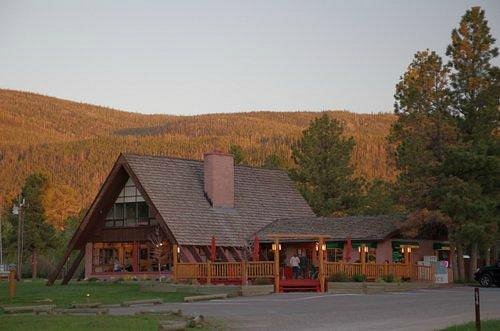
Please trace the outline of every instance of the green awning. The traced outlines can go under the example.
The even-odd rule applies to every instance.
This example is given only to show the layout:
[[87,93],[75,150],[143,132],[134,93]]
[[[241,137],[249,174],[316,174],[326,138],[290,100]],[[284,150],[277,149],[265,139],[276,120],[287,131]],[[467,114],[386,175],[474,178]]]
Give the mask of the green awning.
[[[377,243],[375,242],[365,242],[353,241],[352,243],[352,247],[356,249],[359,247],[363,244],[370,248],[377,248]],[[334,242],[328,242],[326,243],[327,247],[327,249],[332,249],[336,248],[343,249],[345,245],[345,243],[344,241],[340,242],[341,241],[336,241]]]
[[408,246],[419,247],[419,242],[413,241],[393,241],[391,242],[393,250],[394,249],[400,249],[402,245],[403,246]]
[[357,248],[359,247],[363,244],[368,247],[371,248],[377,248],[377,242],[353,242],[352,244],[353,248]]
[[327,242],[326,245],[327,245],[327,249],[334,249],[336,248],[343,249],[344,245],[344,242]]
[[436,250],[450,250],[450,244],[442,243],[433,243],[433,249]]

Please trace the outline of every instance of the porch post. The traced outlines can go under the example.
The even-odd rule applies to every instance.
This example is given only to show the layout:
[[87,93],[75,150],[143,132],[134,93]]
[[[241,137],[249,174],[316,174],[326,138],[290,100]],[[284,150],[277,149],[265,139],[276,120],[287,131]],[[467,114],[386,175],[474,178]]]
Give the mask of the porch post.
[[177,281],[177,272],[178,254],[178,245],[174,244],[175,245],[172,245],[173,250],[172,254],[173,260],[173,280],[176,281]]
[[133,270],[134,272],[138,272],[140,271],[139,264],[139,246],[137,242],[138,241],[134,241],[133,246],[133,253],[134,257],[133,266]]
[[206,267],[207,265],[207,285],[211,284],[212,272],[212,264],[210,260],[207,260]]
[[274,243],[274,259],[275,287],[275,292],[279,294],[279,286],[280,278],[279,280],[280,275],[279,252],[280,252],[279,247],[279,241],[278,237],[276,237]]
[[411,248],[407,246],[408,247],[404,247],[404,255],[405,261],[407,268],[407,277],[411,278],[411,265],[410,256]]
[[362,274],[365,275],[366,275],[366,264],[365,266],[366,261],[365,244],[361,244],[360,249],[360,258]]
[[319,274],[320,288],[321,292],[325,292],[325,282],[324,263],[324,250],[323,252],[324,238],[320,236],[319,241]]

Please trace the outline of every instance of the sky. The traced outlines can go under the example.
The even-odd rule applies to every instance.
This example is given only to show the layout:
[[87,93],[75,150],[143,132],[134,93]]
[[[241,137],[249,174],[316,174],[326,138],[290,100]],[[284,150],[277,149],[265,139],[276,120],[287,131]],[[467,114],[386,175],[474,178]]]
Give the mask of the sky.
[[393,108],[394,87],[417,51],[430,48],[443,56],[450,41],[450,34],[468,7],[479,5],[484,8],[493,36],[500,40],[500,1],[401,1],[267,1],[166,1],[88,0],[84,1],[52,0],[38,1],[0,0],[0,88],[30,91],[57,97],[137,112],[191,115],[195,114],[268,110],[281,111],[343,109],[360,113],[390,112]]

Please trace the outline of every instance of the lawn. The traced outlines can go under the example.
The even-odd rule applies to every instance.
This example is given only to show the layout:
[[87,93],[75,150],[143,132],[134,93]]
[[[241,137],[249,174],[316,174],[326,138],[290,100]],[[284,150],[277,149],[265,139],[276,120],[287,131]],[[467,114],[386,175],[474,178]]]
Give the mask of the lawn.
[[[141,291],[140,283],[125,282],[121,283],[101,282],[73,282],[65,286],[57,284],[49,287],[45,285],[45,281],[39,280],[34,281],[26,281],[18,282],[16,288],[16,294],[12,302],[9,298],[8,293],[8,281],[0,281],[0,305],[28,305],[53,304],[59,307],[68,307],[74,302],[81,303],[88,302],[100,302],[103,304],[118,304],[125,300],[136,300],[143,299],[162,298],[164,302],[175,302],[182,301],[185,295],[181,293],[168,293],[146,292]],[[87,293],[89,295],[87,300]]]
[[[107,315],[101,316],[79,316],[57,315],[50,316],[18,315],[11,316],[3,314],[0,318],[0,329],[4,330],[29,331],[27,330],[64,331],[71,329],[71,331],[90,330],[122,331],[125,330],[157,330],[157,321],[171,319],[172,317],[157,315],[123,316],[111,316]],[[195,329],[198,330],[209,329],[209,327]]]
[[[500,330],[500,320],[487,320],[481,322],[481,330],[484,331],[496,331]],[[464,324],[460,325],[452,326],[442,330],[443,331],[474,331],[476,330],[475,326],[475,322],[471,322]]]

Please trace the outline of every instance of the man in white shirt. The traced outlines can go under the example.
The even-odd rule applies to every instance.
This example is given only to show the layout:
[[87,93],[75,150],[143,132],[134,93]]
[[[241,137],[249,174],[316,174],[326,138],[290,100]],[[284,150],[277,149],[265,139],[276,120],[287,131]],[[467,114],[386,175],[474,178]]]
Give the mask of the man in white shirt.
[[294,279],[298,279],[299,278],[300,270],[300,259],[297,255],[296,252],[290,259],[290,265],[292,266],[293,276]]

